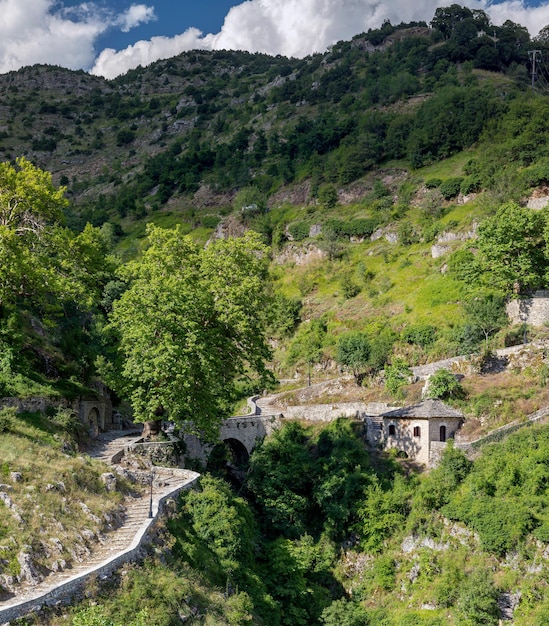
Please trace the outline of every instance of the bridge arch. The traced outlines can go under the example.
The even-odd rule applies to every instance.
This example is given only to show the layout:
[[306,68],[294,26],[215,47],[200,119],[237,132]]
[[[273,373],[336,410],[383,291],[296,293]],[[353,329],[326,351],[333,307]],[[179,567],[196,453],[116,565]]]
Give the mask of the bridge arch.
[[246,447],[239,439],[233,438],[228,438],[223,440],[223,442],[229,449],[234,463],[237,467],[241,467],[247,464],[249,460],[250,455]]
[[[214,445],[202,441],[194,434],[182,432],[181,435],[187,447],[186,459],[195,460],[206,466],[213,450],[217,456],[221,452],[218,446],[222,443],[227,446],[233,461],[237,467],[245,464],[256,444],[281,426],[283,416],[280,414],[267,416],[249,416],[235,417],[224,420],[220,426],[218,443]],[[216,461],[219,462],[219,455]]]

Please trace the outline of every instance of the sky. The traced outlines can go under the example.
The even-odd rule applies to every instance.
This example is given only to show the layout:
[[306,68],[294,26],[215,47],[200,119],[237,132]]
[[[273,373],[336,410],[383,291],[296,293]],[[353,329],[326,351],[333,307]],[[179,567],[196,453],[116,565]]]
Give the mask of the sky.
[[[456,0],[245,0],[148,0],[141,2],[125,0],[0,0],[0,74],[38,63],[57,65],[72,69],[80,69],[111,79],[140,65],[145,66],[159,59],[172,57],[184,51],[197,48],[209,50],[234,49],[297,57],[324,51],[337,41],[350,39],[356,34],[378,27],[388,18],[393,24],[419,20],[431,21],[437,7],[452,5]],[[527,27],[533,37],[549,22],[549,0],[457,0],[459,4],[487,11],[494,24],[501,24],[508,19]]]

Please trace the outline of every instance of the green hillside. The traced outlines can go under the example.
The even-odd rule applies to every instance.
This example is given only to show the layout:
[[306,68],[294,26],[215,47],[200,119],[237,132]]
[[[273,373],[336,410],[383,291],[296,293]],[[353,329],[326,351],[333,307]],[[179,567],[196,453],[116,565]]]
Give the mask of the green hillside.
[[[137,69],[111,81],[56,67],[34,66],[0,76],[0,396],[43,396],[73,400],[107,391],[125,415],[144,421],[192,422],[206,436],[247,397],[265,389],[286,388],[290,405],[307,382],[353,374],[331,394],[311,401],[380,400],[397,403],[419,398],[421,383],[410,383],[410,367],[453,356],[474,353],[475,372],[454,387],[443,378],[441,393],[466,413],[465,432],[478,434],[526,416],[548,403],[546,354],[542,346],[503,373],[487,374],[495,349],[547,337],[547,329],[509,324],[505,302],[548,286],[549,259],[549,107],[543,65],[533,75],[528,52],[548,53],[547,41],[531,39],[525,28],[509,21],[494,27],[485,13],[453,5],[436,11],[432,22],[382,26],[302,60],[230,51],[193,51]],[[219,478],[204,476],[202,489],[185,497],[143,566],[127,567],[117,579],[90,590],[91,602],[36,617],[37,622],[78,626],[225,624],[358,626],[498,624],[504,602],[511,602],[517,626],[549,623],[545,554],[548,540],[546,426],[525,428],[504,442],[487,447],[473,463],[451,447],[439,468],[423,476],[402,460],[368,452],[349,421],[314,428],[291,423],[258,446],[236,491]],[[124,494],[115,492],[104,503],[99,466],[78,455],[77,446],[87,443],[70,413],[19,415],[0,409],[0,479],[20,471],[27,482],[13,488],[13,500],[33,525],[18,538],[14,518],[0,501],[0,576],[18,575],[17,554],[35,530],[51,533],[57,513],[78,524],[77,497],[99,514],[115,512]],[[51,472],[58,467],[73,498],[59,506]],[[30,492],[43,495],[48,519],[40,518]],[[85,464],[90,483],[79,480]],[[39,566],[53,567],[45,555]]]

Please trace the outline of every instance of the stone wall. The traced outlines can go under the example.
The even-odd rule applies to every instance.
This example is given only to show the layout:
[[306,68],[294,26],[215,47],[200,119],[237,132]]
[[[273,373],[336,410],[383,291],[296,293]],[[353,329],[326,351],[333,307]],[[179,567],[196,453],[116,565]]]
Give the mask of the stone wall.
[[283,408],[283,414],[285,418],[304,420],[314,422],[329,422],[334,421],[340,417],[357,418],[363,418],[367,416],[379,415],[394,408],[386,403],[379,402],[369,403],[343,403],[319,404],[303,406],[288,406]]
[[56,409],[60,407],[65,408],[69,408],[78,414],[80,420],[88,430],[90,436],[96,437],[100,430],[104,431],[113,427],[113,418],[112,405],[109,398],[103,397],[97,400],[77,400],[70,402],[65,399],[50,398],[41,396],[28,398],[10,397],[0,398],[0,408],[16,408],[18,413],[25,412],[40,412],[44,413],[49,408]]
[[549,290],[541,290],[535,292],[533,296],[529,298],[523,298],[511,300],[507,305],[507,313],[512,323],[517,324],[526,323],[535,327],[541,327],[549,322]]

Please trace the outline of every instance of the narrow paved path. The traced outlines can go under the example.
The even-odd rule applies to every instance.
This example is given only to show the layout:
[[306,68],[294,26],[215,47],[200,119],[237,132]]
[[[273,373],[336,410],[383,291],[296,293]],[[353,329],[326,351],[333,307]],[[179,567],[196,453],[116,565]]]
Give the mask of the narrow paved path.
[[[152,509],[153,517],[149,518],[150,500],[150,493],[147,488],[141,497],[127,497],[125,504],[125,521],[119,528],[104,535],[102,543],[96,545],[87,559],[80,563],[73,563],[71,567],[63,572],[51,573],[40,584],[22,587],[15,597],[5,602],[0,602],[0,624],[15,619],[14,613],[21,604],[21,617],[43,602],[51,603],[47,597],[61,587],[72,588],[73,583],[92,575],[113,561],[120,558],[125,552],[134,550],[158,515],[160,501],[165,497],[178,492],[194,483],[199,475],[189,470],[155,467],[153,487]],[[129,435],[127,431],[114,431],[100,435],[89,452],[90,456],[111,465],[113,457],[137,440],[139,436],[134,433]],[[29,601],[34,604],[29,606]]]

